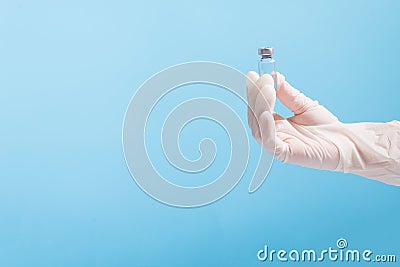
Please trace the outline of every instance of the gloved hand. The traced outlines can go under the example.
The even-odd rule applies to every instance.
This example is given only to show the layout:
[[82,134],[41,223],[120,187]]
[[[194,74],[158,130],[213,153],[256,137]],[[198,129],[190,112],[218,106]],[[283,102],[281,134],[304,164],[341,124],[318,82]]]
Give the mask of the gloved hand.
[[[317,102],[310,99],[291,86],[280,73],[276,73],[273,78],[269,73],[260,77],[256,72],[249,72],[247,76],[248,121],[254,137],[262,146],[280,161],[317,169],[336,171],[351,173],[393,185],[400,185],[400,123],[396,121],[385,123],[356,123],[348,124],[340,122],[331,112]],[[294,116],[286,119],[274,112],[276,97],[288,108],[293,112]],[[276,91],[274,87],[274,78],[278,85]]]

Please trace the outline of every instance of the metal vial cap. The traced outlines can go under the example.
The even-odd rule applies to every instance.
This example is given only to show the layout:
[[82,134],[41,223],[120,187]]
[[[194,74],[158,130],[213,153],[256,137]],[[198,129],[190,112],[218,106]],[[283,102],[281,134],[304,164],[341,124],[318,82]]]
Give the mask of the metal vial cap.
[[258,54],[263,58],[268,57],[272,57],[272,56],[274,53],[274,48],[270,47],[262,47],[264,48],[259,48],[258,50]]

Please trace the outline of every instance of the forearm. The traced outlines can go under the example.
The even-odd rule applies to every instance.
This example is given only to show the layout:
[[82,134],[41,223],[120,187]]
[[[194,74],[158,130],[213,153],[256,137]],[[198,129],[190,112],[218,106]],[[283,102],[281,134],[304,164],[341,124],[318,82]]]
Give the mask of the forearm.
[[338,130],[341,134],[336,136],[338,147],[340,158],[336,171],[340,171],[355,174],[389,184],[400,186],[400,123],[396,121],[385,123],[365,123],[343,124]]

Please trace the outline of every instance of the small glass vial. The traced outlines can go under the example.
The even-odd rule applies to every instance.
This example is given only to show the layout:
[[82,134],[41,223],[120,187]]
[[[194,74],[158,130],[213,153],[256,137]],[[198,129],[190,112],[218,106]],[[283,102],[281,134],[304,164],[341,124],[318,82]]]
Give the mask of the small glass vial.
[[261,58],[258,64],[259,75],[261,76],[264,74],[274,74],[276,71],[276,61],[271,57],[274,53],[274,49],[271,47],[263,47],[265,48],[260,48],[258,49],[258,53],[261,57]]

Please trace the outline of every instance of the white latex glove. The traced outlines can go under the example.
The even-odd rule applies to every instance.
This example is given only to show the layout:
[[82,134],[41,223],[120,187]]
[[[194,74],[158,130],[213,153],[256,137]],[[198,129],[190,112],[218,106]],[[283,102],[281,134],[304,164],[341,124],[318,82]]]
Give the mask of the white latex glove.
[[[400,123],[396,121],[385,123],[373,123],[369,122],[348,124],[340,122],[331,112],[317,102],[312,100],[294,88],[286,81],[284,76],[278,73],[274,76],[278,82],[278,87],[275,91],[273,77],[267,74],[260,77],[256,72],[249,72],[247,76],[247,92],[249,109],[248,116],[248,121],[254,137],[260,144],[280,161],[317,169],[337,171],[351,173],[393,185],[400,185]],[[276,96],[288,108],[293,112],[294,116],[286,119],[273,112]]]

